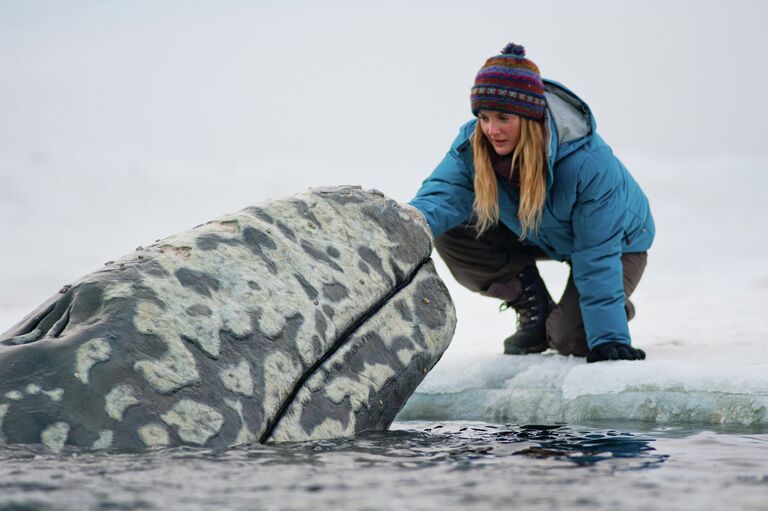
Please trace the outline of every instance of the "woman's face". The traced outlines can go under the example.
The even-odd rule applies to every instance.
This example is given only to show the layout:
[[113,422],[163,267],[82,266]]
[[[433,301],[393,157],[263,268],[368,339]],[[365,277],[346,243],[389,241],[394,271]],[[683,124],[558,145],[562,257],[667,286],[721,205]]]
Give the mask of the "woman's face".
[[510,154],[515,149],[520,137],[520,117],[516,115],[490,110],[479,110],[478,117],[483,132],[495,151],[500,156],[504,156]]

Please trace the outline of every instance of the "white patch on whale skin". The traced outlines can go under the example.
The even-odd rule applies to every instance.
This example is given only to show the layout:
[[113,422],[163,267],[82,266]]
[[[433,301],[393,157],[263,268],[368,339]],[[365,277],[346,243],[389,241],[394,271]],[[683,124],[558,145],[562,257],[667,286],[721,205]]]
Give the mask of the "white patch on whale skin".
[[355,425],[354,416],[351,416],[345,427],[341,421],[335,419],[327,418],[322,421],[320,425],[315,428],[313,438],[332,438],[349,437],[355,435]]
[[226,405],[236,411],[241,422],[241,427],[235,440],[234,445],[242,445],[247,443],[251,443],[255,441],[255,435],[248,429],[243,413],[243,407],[241,402],[233,399],[223,398]]
[[56,422],[44,430],[41,434],[41,443],[54,452],[60,452],[63,448],[68,437],[70,427],[67,423],[61,422]]
[[119,282],[110,285],[106,289],[103,296],[103,301],[105,302],[116,299],[121,298],[128,298],[133,296],[135,292],[134,291],[133,284],[129,282]]
[[107,449],[111,447],[113,440],[113,432],[110,430],[101,430],[98,439],[93,443],[92,448],[95,449]]
[[219,314],[222,324],[222,329],[231,332],[238,337],[244,337],[252,332],[250,317],[239,305],[227,304],[223,304],[218,307]]
[[265,417],[274,417],[274,415],[279,409],[283,400],[287,397],[294,385],[301,375],[302,369],[298,361],[287,353],[280,351],[275,351],[265,357],[263,365],[263,376],[265,384],[264,393],[262,397],[262,406]]
[[148,447],[159,447],[169,445],[170,441],[169,435],[165,427],[157,423],[150,423],[139,428],[137,432],[143,443]]
[[[258,319],[258,329],[269,338],[275,338],[285,329],[287,317],[299,315],[307,315],[306,306],[309,301],[304,291],[290,272],[291,267],[285,268],[277,255],[275,255],[275,264],[287,270],[285,275],[281,278],[264,279],[258,276],[262,289],[257,292],[263,297],[260,309],[261,313]],[[300,333],[305,329],[302,324],[296,337],[306,338],[307,334]],[[308,268],[304,270],[310,273],[312,269]]]
[[42,394],[46,395],[50,399],[55,402],[60,402],[63,397],[64,390],[60,388],[57,388],[49,390],[45,390],[37,384],[31,383],[25,387],[25,392],[27,395],[36,396]]
[[11,390],[13,391],[6,392],[4,396],[8,399],[15,401],[19,401],[23,399],[24,395],[20,391],[16,390]]
[[54,402],[59,402],[63,399],[64,391],[61,387],[49,390],[45,390],[41,391],[47,396]]
[[[311,435],[307,434],[303,429],[292,427],[284,427],[282,421],[279,427],[268,440],[276,442],[294,441],[299,440],[303,441],[317,439],[350,437],[355,435],[355,426],[354,415],[350,414],[346,427],[343,425],[342,421],[326,417],[321,423],[314,428]],[[283,422],[287,419],[292,419],[291,422],[298,423],[298,418],[286,415]]]
[[356,373],[361,379],[356,380],[352,378],[344,377],[333,378],[331,382],[325,383],[319,378],[306,386],[312,391],[323,391],[331,401],[339,405],[348,398],[352,407],[355,411],[369,401],[371,388],[376,389],[381,388],[388,379],[393,377],[397,374],[390,366],[382,364],[365,364],[363,371]]
[[125,410],[132,406],[138,405],[139,401],[135,397],[133,388],[129,385],[121,384],[112,388],[109,393],[105,396],[105,411],[110,418],[119,422],[122,421]]
[[[411,348],[404,347],[400,346],[396,354],[399,362],[404,366],[409,365],[414,356],[420,352],[416,347],[415,342]],[[425,336],[429,336],[430,332],[426,332]]]
[[202,446],[212,437],[219,433],[224,421],[222,414],[213,408],[189,399],[182,399],[160,418],[170,426],[175,426],[178,434],[182,441]]
[[134,369],[143,373],[146,380],[158,391],[162,393],[169,393],[193,384],[199,381],[199,375],[194,357],[183,343],[178,332],[173,330],[172,325],[168,325],[166,320],[170,316],[154,303],[147,301],[141,301],[137,306],[137,313],[134,319],[134,325],[140,333],[157,335],[161,337],[167,346],[166,352],[158,360],[147,360],[137,361],[134,365]]
[[235,365],[225,367],[219,372],[219,376],[223,383],[225,388],[230,391],[247,397],[252,397],[254,384],[249,365],[244,358],[236,367]]
[[107,341],[101,338],[96,338],[82,344],[76,353],[75,376],[82,384],[89,384],[89,374],[92,367],[98,363],[108,361],[111,356],[111,348]]

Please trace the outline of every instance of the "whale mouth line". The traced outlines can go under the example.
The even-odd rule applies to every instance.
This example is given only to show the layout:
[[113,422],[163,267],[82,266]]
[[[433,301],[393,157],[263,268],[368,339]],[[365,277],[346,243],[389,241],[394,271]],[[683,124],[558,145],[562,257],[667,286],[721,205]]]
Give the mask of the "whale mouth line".
[[412,283],[418,273],[431,259],[430,254],[423,258],[410,272],[404,280],[394,286],[383,298],[379,300],[342,331],[332,346],[314,363],[302,374],[287,397],[282,403],[272,422],[260,437],[258,442],[264,444],[268,442],[269,438],[280,423],[288,408],[293,403],[301,389],[310,377],[341,348],[345,345],[351,336],[364,324],[394,298],[405,288]]

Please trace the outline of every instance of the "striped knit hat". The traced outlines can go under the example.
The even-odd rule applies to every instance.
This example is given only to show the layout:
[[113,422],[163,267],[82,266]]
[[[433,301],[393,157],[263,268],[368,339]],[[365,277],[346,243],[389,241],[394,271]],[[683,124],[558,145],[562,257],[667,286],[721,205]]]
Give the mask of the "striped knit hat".
[[474,115],[483,109],[505,112],[536,120],[543,120],[546,106],[543,83],[537,65],[525,58],[525,50],[523,46],[508,43],[500,54],[488,59],[475,78],[475,83],[471,91],[471,108]]

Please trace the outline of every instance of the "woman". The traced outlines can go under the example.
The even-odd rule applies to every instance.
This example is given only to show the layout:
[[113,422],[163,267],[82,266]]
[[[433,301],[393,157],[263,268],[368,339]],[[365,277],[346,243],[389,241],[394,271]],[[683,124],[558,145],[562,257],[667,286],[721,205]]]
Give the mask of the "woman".
[[[552,348],[565,355],[586,356],[588,362],[619,359],[644,360],[645,352],[632,347],[627,323],[635,313],[629,298],[642,276],[655,230],[647,199],[637,183],[595,130],[595,122],[587,105],[564,86],[541,78],[537,65],[525,58],[524,47],[510,43],[497,55],[488,59],[477,75],[471,93],[471,109],[476,118],[464,125],[443,161],[424,182],[411,204],[424,215],[432,230],[436,248],[458,282],[476,292],[503,300],[502,308],[513,307],[518,315],[517,331],[503,342],[505,354],[536,353]],[[572,270],[562,298],[554,305],[534,262],[539,259],[553,259],[569,263]]]

